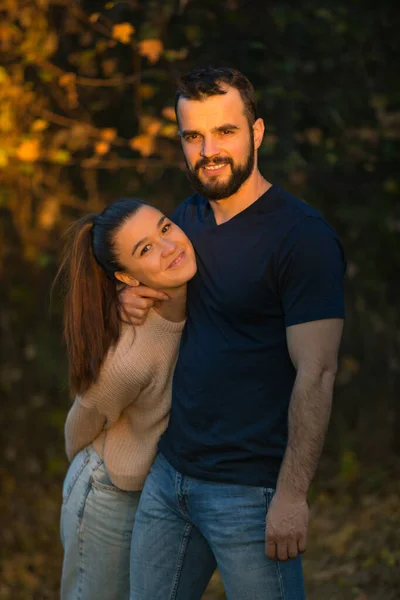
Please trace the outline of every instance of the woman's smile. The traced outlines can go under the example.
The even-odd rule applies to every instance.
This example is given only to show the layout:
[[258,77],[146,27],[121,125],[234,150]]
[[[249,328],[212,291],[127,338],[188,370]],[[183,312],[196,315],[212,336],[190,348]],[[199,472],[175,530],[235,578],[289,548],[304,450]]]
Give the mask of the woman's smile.
[[176,257],[170,264],[167,268],[170,269],[176,268],[180,266],[186,259],[186,255],[185,251],[181,251]]

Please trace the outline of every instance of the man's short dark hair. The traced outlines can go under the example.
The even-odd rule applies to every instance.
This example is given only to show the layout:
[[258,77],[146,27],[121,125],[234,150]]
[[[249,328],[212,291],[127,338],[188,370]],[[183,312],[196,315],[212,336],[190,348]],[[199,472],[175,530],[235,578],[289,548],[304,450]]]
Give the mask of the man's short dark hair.
[[254,89],[249,80],[241,73],[236,69],[221,67],[223,68],[215,68],[210,66],[205,68],[197,68],[182,76],[178,82],[178,86],[175,98],[175,111],[177,116],[178,101],[182,98],[193,100],[202,100],[208,97],[218,95],[222,95],[226,93],[223,84],[237,89],[239,92],[245,107],[245,114],[250,125],[253,125],[257,117],[256,99]]

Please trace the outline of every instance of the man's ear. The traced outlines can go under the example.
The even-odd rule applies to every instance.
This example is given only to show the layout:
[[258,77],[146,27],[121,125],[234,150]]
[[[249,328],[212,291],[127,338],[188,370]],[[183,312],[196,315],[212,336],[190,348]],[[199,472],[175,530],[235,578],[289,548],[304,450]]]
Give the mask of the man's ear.
[[126,273],[119,271],[114,273],[117,280],[125,284],[126,285],[135,287],[140,285],[140,282],[132,276]]
[[255,149],[258,149],[261,145],[263,139],[265,126],[264,128],[264,123],[263,119],[259,118],[254,122],[253,126],[253,130]]

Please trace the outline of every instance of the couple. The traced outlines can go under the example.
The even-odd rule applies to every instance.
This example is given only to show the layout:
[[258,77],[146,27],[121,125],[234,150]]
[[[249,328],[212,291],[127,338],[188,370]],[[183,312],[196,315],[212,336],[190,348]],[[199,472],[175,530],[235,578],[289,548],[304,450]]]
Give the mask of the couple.
[[[264,179],[257,167],[257,152],[263,140],[264,122],[256,114],[254,88],[243,75],[232,69],[196,69],[182,78],[176,96],[176,113],[189,177],[197,193],[178,207],[170,220],[153,207],[132,199],[117,200],[102,212],[77,223],[61,269],[69,273],[65,313],[65,331],[69,356],[71,387],[76,396],[66,422],[66,445],[71,464],[63,486],[61,534],[65,552],[61,596],[63,600],[199,600],[217,565],[229,600],[299,600],[305,597],[300,556],[306,549],[308,510],[306,496],[320,456],[328,424],[344,313],[343,298],[344,252],[336,234],[315,210]],[[119,322],[119,302],[129,323]]]

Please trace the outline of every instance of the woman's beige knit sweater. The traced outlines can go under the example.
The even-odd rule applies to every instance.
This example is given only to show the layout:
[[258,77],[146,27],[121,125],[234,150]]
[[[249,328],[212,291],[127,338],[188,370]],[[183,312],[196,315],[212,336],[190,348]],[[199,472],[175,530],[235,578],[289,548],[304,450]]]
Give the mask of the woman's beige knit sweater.
[[118,344],[108,352],[97,381],[81,396],[77,396],[67,418],[65,428],[66,450],[69,461],[81,450],[92,443],[104,462],[111,481],[120,489],[133,491],[141,489],[155,457],[159,438],[167,426],[171,401],[172,377],[177,358],[181,334],[185,322],[173,322],[165,319],[152,309],[144,325],[136,328],[123,324]]

